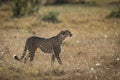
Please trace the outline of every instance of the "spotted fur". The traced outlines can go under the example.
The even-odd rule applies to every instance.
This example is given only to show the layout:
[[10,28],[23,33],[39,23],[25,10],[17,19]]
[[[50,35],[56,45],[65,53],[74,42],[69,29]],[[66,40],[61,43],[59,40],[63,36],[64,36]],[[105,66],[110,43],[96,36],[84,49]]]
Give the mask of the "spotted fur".
[[[54,63],[55,59],[56,58],[59,64],[62,64],[62,62],[59,55],[60,55],[61,51],[61,45],[66,38],[67,37],[69,36],[70,38],[72,35],[72,33],[68,30],[64,30],[66,31],[62,31],[58,34],[57,35],[47,39],[48,38],[43,38],[35,36],[29,37],[26,41],[25,47],[22,55],[20,59],[16,56],[18,55],[14,55],[14,58],[19,61],[23,60],[24,58],[24,63],[26,63],[26,60],[28,56],[30,58],[30,62],[34,60],[35,52],[38,47],[42,52],[52,54],[51,63],[52,65]],[[29,52],[27,56],[26,57],[26,53],[27,49]]]

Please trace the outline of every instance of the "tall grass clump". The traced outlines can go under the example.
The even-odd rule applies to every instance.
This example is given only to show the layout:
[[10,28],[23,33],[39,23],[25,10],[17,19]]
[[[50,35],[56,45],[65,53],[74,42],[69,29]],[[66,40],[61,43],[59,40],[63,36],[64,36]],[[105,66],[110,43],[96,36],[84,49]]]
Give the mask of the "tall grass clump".
[[108,18],[120,18],[120,8],[119,8],[115,11],[111,11],[111,12],[108,16]]
[[42,19],[43,21],[55,23],[60,21],[58,19],[59,13],[60,12],[55,11],[51,11],[49,12],[47,13],[49,14],[44,15]]
[[13,0],[13,2],[14,6],[12,8],[13,12],[13,16],[16,17],[18,17],[32,14],[37,11],[38,11],[39,7],[38,5],[39,1],[40,0]]

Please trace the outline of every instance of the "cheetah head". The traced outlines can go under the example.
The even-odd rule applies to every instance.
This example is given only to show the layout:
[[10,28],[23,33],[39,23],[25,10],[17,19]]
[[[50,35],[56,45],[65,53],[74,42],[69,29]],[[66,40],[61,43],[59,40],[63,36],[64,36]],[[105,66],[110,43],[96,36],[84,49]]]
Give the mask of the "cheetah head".
[[66,37],[72,37],[74,35],[68,30],[64,30],[66,31],[62,31],[61,34]]

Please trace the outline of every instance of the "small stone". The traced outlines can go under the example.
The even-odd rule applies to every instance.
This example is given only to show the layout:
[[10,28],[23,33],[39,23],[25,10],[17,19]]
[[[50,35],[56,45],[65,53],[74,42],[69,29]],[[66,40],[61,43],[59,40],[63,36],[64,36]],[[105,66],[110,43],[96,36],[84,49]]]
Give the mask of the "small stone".
[[100,63],[97,63],[94,65],[99,66],[100,66]]
[[105,38],[107,38],[107,35],[104,35]]
[[4,52],[1,52],[1,54],[4,54]]
[[93,68],[89,69],[92,71],[95,69]]
[[119,62],[120,58],[117,58],[117,62],[118,60]]

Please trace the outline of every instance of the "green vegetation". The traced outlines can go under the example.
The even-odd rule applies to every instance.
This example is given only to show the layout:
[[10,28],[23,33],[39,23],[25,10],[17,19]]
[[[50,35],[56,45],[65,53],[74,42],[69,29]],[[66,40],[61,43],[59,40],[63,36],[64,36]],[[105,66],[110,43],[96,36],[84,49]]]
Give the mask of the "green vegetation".
[[120,8],[115,11],[113,11],[109,14],[111,15],[108,15],[108,18],[120,18]]
[[38,11],[39,8],[37,4],[38,4],[38,0],[13,0],[14,5],[13,8],[13,16],[16,17],[20,17],[21,16],[33,14],[34,12]]
[[51,22],[55,23],[60,21],[58,19],[59,13],[60,12],[55,11],[51,11],[49,12],[47,13],[49,14],[44,15],[42,19],[44,21]]

